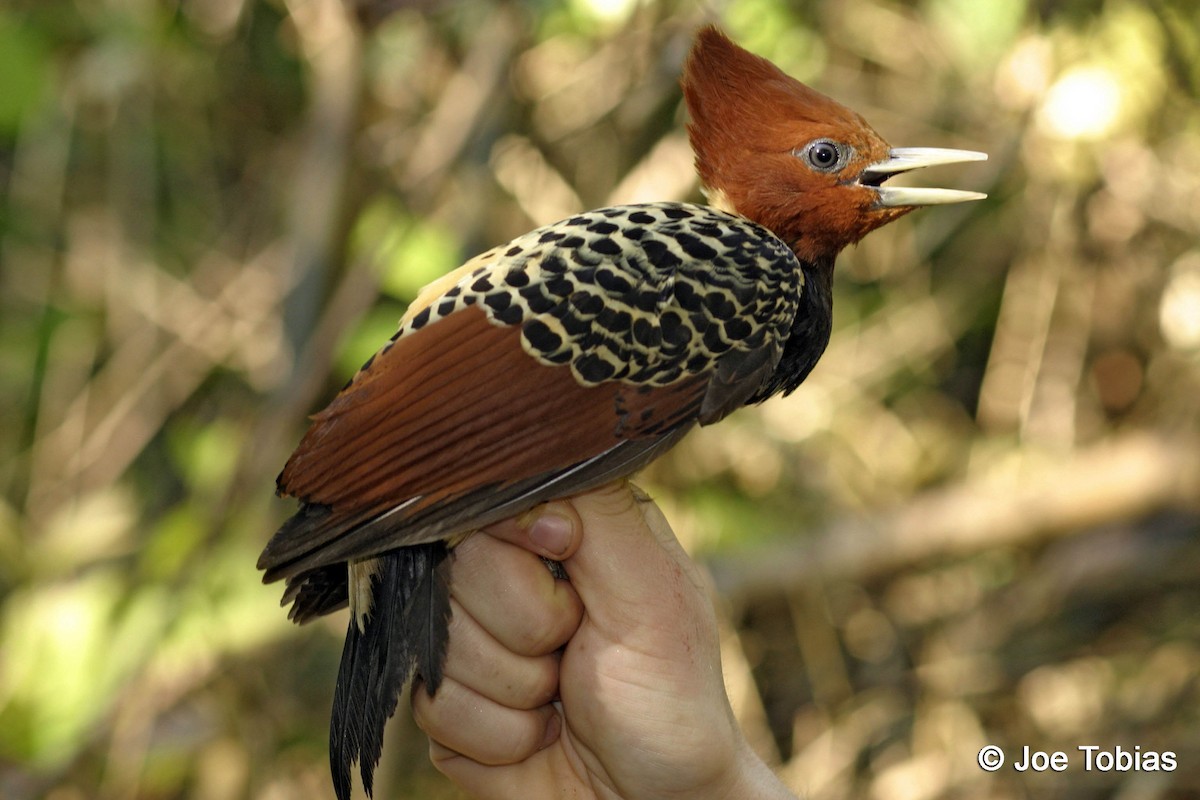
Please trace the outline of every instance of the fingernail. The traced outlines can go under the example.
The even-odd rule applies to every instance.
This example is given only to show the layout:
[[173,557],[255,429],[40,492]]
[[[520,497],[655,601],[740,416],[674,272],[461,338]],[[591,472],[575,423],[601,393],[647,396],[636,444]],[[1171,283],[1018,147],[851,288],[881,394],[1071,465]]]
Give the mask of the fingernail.
[[540,751],[550,746],[559,737],[561,726],[560,715],[556,712],[551,714],[544,731],[543,737],[538,749]]
[[531,523],[528,532],[530,540],[537,546],[542,549],[547,556],[556,558],[564,556],[572,543],[573,527],[571,520],[553,513],[543,513]]

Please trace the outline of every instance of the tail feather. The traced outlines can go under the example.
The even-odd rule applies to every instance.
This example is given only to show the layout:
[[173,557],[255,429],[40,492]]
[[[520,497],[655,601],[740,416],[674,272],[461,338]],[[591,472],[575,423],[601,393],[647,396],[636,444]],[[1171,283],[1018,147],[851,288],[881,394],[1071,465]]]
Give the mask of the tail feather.
[[330,732],[330,766],[338,800],[350,799],[352,766],[357,760],[366,794],[372,794],[374,772],[381,755],[385,723],[395,712],[401,692],[415,671],[421,675],[431,696],[440,683],[448,638],[450,611],[448,547],[443,541],[402,548],[380,556],[380,565],[372,579],[372,606],[361,630],[355,617],[350,619],[335,690]]
[[298,624],[303,624],[326,614],[339,610],[348,604],[348,575],[345,563],[335,563],[310,570],[288,579],[287,586],[281,601],[281,605],[293,604],[288,613],[289,618]]
[[[442,681],[444,664],[448,642],[448,627],[451,615],[449,573],[448,567],[431,569],[427,580],[418,584],[406,612],[405,630],[415,646],[415,666],[424,683],[426,691],[432,697]],[[434,546],[443,550],[438,559],[439,564],[450,550],[443,542]]]

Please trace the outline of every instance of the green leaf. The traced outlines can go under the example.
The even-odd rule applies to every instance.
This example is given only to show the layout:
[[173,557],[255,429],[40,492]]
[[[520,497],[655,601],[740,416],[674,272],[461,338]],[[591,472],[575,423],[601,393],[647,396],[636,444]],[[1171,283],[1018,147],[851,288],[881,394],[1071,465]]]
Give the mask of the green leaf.
[[46,89],[50,67],[49,52],[34,27],[18,25],[10,14],[0,11],[0,134],[12,134],[18,129],[26,115],[40,104]]

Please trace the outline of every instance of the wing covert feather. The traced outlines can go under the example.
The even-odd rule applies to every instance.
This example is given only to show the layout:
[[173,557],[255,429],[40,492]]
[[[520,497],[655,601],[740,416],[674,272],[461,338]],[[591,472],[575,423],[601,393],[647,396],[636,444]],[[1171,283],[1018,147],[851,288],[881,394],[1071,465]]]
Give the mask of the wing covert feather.
[[[539,229],[480,256],[421,291],[393,340],[375,355],[314,422],[278,478],[278,493],[299,498],[305,506],[273,536],[259,562],[270,580],[465,531],[545,499],[577,492],[640,467],[689,427],[718,420],[756,394],[773,371],[794,318],[803,285],[803,274],[787,246],[749,221],[707,208],[678,203],[606,208]],[[331,603],[333,589],[322,579],[318,609]]]

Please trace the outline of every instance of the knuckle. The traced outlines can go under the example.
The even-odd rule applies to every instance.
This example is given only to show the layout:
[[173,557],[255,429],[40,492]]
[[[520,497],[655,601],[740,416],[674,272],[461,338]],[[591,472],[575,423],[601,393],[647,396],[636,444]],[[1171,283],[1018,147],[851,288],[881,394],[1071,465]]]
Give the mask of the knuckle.
[[572,636],[579,623],[579,616],[576,611],[574,602],[564,597],[555,597],[552,602],[535,604],[529,611],[529,617],[515,645],[518,654],[526,656],[542,656],[553,652],[563,646]]
[[558,692],[558,679],[557,658],[553,656],[546,656],[528,663],[513,687],[513,694],[519,707],[530,710],[541,707],[551,701]]

